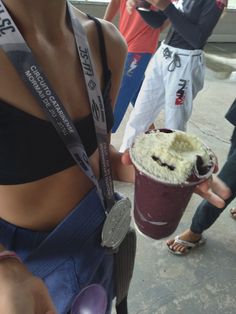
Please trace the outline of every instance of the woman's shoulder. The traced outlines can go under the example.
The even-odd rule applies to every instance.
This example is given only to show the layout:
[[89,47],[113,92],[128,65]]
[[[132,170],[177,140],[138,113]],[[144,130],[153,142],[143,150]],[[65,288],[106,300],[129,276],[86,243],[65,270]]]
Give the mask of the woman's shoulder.
[[[100,23],[101,24],[107,50],[112,50],[112,51],[117,53],[126,54],[127,50],[127,45],[124,38],[123,37],[116,26],[112,23],[110,22],[96,17],[96,18]],[[77,16],[85,30],[87,34],[88,38],[94,39],[97,35],[97,32],[96,27],[94,21],[89,18],[85,13],[76,8],[74,8],[75,12],[76,17]]]
[[120,54],[123,56],[127,54],[127,46],[126,42],[124,38],[121,34],[117,27],[112,23],[108,21],[102,19],[98,19],[101,23],[105,40],[107,49],[109,52],[109,49],[114,57],[116,54]]

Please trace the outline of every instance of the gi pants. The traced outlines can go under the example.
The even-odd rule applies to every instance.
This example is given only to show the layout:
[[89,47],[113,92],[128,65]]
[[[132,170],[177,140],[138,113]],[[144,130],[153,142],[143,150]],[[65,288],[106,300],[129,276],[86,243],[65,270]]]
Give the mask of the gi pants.
[[182,130],[185,131],[187,123],[191,115],[193,100],[199,91],[203,88],[205,72],[205,67],[202,50],[188,50],[176,48],[162,43],[160,47],[152,58],[148,66],[143,83],[137,98],[134,109],[132,111],[125,129],[123,141],[120,149],[121,153],[131,146],[136,136],[140,133],[145,132],[158,116],[163,108],[165,112],[165,128]]

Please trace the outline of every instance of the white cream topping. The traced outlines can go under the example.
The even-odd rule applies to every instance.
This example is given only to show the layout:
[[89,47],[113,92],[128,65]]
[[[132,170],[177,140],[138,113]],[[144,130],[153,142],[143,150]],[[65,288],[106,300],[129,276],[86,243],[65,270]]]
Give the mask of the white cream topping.
[[210,165],[211,161],[208,147],[197,137],[181,131],[175,131],[171,133],[166,133],[158,131],[155,131],[150,133],[140,135],[137,137],[133,146],[130,150],[132,160],[136,167],[141,171],[163,181],[176,184],[186,183],[194,168],[197,160],[197,156],[200,156],[204,165]]

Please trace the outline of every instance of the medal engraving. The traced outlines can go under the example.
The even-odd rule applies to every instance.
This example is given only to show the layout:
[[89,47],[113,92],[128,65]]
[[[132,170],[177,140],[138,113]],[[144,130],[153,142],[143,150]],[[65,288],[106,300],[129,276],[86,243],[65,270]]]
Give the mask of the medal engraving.
[[102,233],[102,241],[101,245],[105,247],[114,249],[118,248],[121,243],[126,235],[129,229],[131,220],[131,203],[129,199],[128,198],[124,198],[119,200],[118,200],[111,209],[109,213],[108,214],[103,226]]

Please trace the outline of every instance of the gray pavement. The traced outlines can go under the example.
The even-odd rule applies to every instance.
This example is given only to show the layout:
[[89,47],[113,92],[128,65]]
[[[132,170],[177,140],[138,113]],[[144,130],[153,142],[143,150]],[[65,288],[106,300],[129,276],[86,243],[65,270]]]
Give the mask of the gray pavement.
[[[138,233],[138,243],[136,260],[133,279],[131,285],[129,297],[129,306],[130,314],[173,314],[177,313],[186,314],[236,314],[236,304],[235,300],[236,294],[236,222],[229,215],[228,207],[221,216],[211,228],[205,232],[207,240],[205,245],[193,251],[187,256],[176,256],[169,253],[166,247],[165,239],[158,241],[147,239]],[[194,102],[194,110],[188,127],[188,131],[198,136],[210,146],[218,157],[219,165],[223,165],[229,148],[230,138],[233,126],[224,119],[224,115],[236,96],[236,44],[216,44],[212,43],[207,45],[206,50],[207,69],[204,89],[198,95]],[[193,195],[178,228],[173,236],[188,228],[193,214],[201,199],[198,195]],[[129,109],[121,126],[117,133],[112,136],[112,143],[119,149],[125,126],[131,109]],[[115,189],[127,195],[133,200],[133,184],[115,182]],[[163,118],[161,115],[156,122],[157,127],[163,127]],[[236,205],[236,199],[231,205]]]

